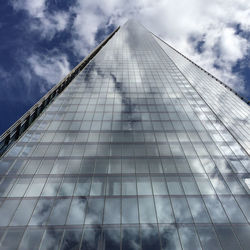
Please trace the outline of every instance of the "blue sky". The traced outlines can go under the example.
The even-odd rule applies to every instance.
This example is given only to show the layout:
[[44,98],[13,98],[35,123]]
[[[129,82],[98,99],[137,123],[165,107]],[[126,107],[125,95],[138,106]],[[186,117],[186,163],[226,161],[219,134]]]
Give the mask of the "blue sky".
[[206,1],[198,0],[160,0],[155,3],[148,0],[128,1],[120,0],[73,0],[69,1],[57,0],[7,0],[1,2],[0,13],[0,113],[0,135],[8,128],[45,94],[53,85],[57,83],[75,66],[101,41],[116,27],[122,24],[129,18],[135,18],[155,34],[160,36],[171,45],[219,78],[246,98],[250,100],[250,71],[249,67],[250,47],[250,0],[229,1],[215,0]]

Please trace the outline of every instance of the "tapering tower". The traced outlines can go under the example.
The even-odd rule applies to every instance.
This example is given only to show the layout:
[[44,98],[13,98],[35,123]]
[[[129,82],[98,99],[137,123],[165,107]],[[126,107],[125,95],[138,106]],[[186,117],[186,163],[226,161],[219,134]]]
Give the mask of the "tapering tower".
[[172,249],[248,249],[250,244],[250,174],[250,142],[250,112],[248,104],[221,82],[133,20],[129,22],[117,29],[64,79],[8,130],[1,136],[0,187],[0,249],[99,249],[103,250]]

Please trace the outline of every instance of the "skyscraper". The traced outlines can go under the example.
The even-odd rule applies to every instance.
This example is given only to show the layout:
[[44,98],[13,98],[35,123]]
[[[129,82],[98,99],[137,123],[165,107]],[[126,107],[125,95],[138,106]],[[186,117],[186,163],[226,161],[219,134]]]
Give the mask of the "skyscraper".
[[249,249],[250,243],[250,175],[250,142],[249,106],[226,86],[134,21],[128,21],[125,25],[118,29],[35,106],[1,137],[1,149],[3,154],[0,165],[0,249],[124,249],[128,250],[133,249]]

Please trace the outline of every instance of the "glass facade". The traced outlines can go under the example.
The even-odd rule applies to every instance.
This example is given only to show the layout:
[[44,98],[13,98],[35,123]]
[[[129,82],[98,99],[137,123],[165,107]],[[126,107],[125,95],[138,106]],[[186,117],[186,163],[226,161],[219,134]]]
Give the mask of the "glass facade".
[[[222,85],[214,86],[213,78],[199,69],[134,21],[128,21],[111,39],[57,98],[48,107],[1,159],[0,166],[0,249],[66,249],[103,250],[124,249],[128,250],[151,249],[234,249],[248,249],[250,244],[250,174],[250,161],[248,153],[247,120],[249,116],[249,107]],[[230,105],[222,105],[225,98]]]

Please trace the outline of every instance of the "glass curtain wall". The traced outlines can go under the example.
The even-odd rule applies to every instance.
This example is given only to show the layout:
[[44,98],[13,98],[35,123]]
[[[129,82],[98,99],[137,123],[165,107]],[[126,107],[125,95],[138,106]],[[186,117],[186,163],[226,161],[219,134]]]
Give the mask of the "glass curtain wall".
[[[224,115],[223,110],[219,115],[215,112],[211,103],[207,104],[205,97],[201,95],[190,80],[178,66],[150,32],[134,21],[129,21],[119,30],[105,46],[54,101],[15,144],[0,160],[0,249],[82,249],[86,250],[95,249],[105,250],[122,249],[126,250],[153,249],[228,249],[248,249],[250,244],[250,202],[249,198],[250,186],[250,161],[247,152],[220,117]],[[193,64],[189,70],[196,74],[199,82],[199,72]],[[240,103],[240,99],[233,100]]]

